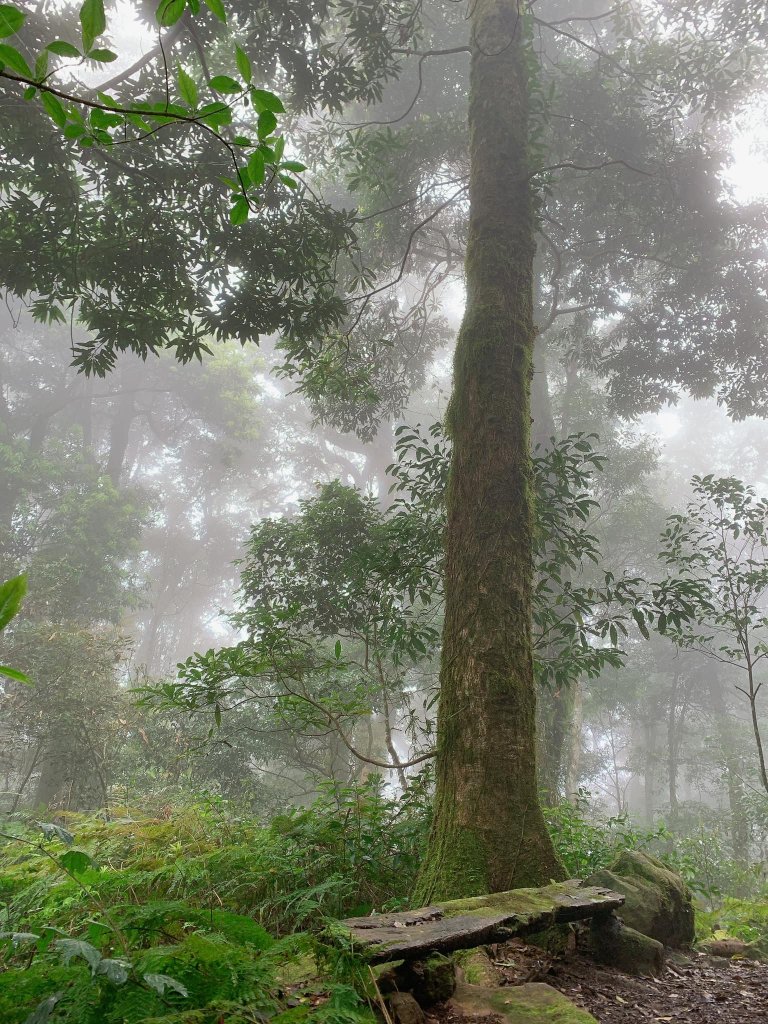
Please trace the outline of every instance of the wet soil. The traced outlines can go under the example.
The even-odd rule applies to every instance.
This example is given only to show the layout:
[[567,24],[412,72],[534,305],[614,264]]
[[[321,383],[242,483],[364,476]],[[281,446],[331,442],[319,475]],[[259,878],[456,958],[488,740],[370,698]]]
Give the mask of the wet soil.
[[[671,953],[662,975],[657,978],[635,978],[614,969],[597,965],[588,956],[575,952],[552,956],[517,940],[493,948],[493,961],[502,974],[502,984],[513,985],[529,982],[543,982],[557,989],[578,1005],[589,1011],[602,1024],[643,1024],[648,1021],[669,1024],[768,1024],[768,963],[744,959],[726,959],[693,952],[684,955]],[[465,1015],[455,1007],[447,1004],[428,1013],[427,1024],[475,1024],[478,1018]]]

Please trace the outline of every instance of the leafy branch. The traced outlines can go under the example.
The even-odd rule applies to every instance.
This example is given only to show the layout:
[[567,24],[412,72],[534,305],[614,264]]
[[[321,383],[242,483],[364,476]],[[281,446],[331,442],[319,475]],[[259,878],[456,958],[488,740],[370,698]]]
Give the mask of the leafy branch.
[[[230,190],[230,223],[242,224],[261,203],[257,190],[277,179],[292,190],[299,186],[295,174],[307,169],[303,163],[284,159],[285,138],[276,136],[279,115],[285,112],[282,102],[273,92],[254,86],[251,62],[243,49],[236,45],[235,56],[238,78],[223,74],[210,77],[206,84],[213,93],[231,97],[230,103],[218,100],[200,106],[197,81],[181,66],[176,71],[177,100],[172,101],[166,61],[166,95],[162,101],[122,104],[101,90],[93,100],[50,82],[59,69],[48,71],[49,58],[54,56],[107,63],[118,58],[113,51],[93,44],[107,30],[103,0],[85,0],[80,10],[81,49],[65,40],[54,40],[43,47],[32,68],[18,48],[0,42],[0,78],[23,87],[25,101],[37,99],[65,139],[75,142],[83,149],[142,141],[168,125],[181,124],[206,132],[226,150],[233,167],[234,178],[221,179]],[[193,15],[200,11],[199,0],[162,0],[156,16],[161,30],[176,24],[188,8]],[[221,131],[233,124],[232,104],[250,105],[256,113],[255,138],[235,134],[230,138]],[[4,4],[0,6],[0,39],[15,36],[23,26],[27,15],[14,5]],[[204,0],[217,19],[226,23],[226,13],[220,0]],[[130,128],[139,134],[128,135]]]

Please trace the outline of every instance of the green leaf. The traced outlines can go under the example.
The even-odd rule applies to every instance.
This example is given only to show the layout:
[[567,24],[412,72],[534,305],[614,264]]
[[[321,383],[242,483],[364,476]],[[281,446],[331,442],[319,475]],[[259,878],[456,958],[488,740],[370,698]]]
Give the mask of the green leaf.
[[28,685],[32,685],[31,681],[27,675],[20,671],[9,667],[0,665],[0,675],[3,675],[15,681]]
[[143,132],[147,132],[151,130],[149,123],[137,114],[133,113],[126,115],[128,121],[139,130]]
[[[109,146],[112,145],[113,141],[108,131],[94,127],[91,131],[92,138],[91,141],[95,141],[105,146]],[[82,141],[81,144],[83,144],[85,140]]]
[[335,646],[335,656],[336,660],[340,660],[342,651],[342,645],[340,640],[337,640]]
[[275,161],[278,162],[282,159],[285,147],[285,138],[281,136],[277,140],[274,146]]
[[217,92],[230,94],[243,92],[241,84],[231,77],[224,75],[218,75],[211,79],[208,83],[211,89]]
[[88,59],[101,63],[109,63],[118,59],[118,55],[114,52],[105,48],[98,48],[89,51],[87,54]]
[[216,129],[224,125],[230,124],[232,120],[232,115],[229,107],[225,104],[218,102],[203,106],[197,113],[197,117],[207,125]]
[[101,960],[93,971],[94,975],[104,976],[113,984],[117,986],[125,984],[128,980],[129,974],[130,963],[124,960],[113,958],[106,958]]
[[46,46],[46,48],[49,52],[59,56],[77,58],[81,56],[79,49],[72,44],[63,40],[56,40]]
[[229,224],[243,224],[248,218],[249,210],[248,201],[245,196],[241,196],[237,203],[233,206],[229,212]]
[[286,170],[297,173],[307,170],[307,166],[298,161],[286,161],[280,165],[280,169]]
[[248,174],[252,184],[257,187],[263,183],[265,178],[265,161],[262,153],[257,150],[251,154],[248,163]]
[[273,93],[262,89],[252,88],[250,91],[251,100],[255,109],[259,113],[267,111],[274,113],[284,113],[285,109],[281,100]]
[[106,30],[106,20],[103,0],[85,0],[80,9],[80,20],[84,51],[90,50],[95,39]]
[[63,992],[58,992],[41,1001],[34,1010],[25,1019],[23,1024],[47,1024],[53,1011],[63,995]]
[[217,18],[225,24],[227,19],[224,6],[221,0],[205,0],[206,5]]
[[65,965],[68,965],[73,958],[78,957],[85,959],[94,975],[99,964],[103,958],[98,949],[89,943],[81,940],[67,938],[57,940],[51,945],[58,950]]
[[173,25],[180,19],[184,12],[186,4],[185,0],[161,0],[156,12],[156,19],[161,26],[167,27]]
[[230,221],[232,225],[238,225],[243,223],[248,219],[249,211],[249,204],[245,197],[240,196],[234,204],[229,215]]
[[192,107],[196,107],[198,102],[198,91],[197,86],[192,77],[180,66],[177,72],[177,78],[180,94],[185,103]]
[[67,122],[67,114],[61,102],[52,94],[43,92],[41,95],[41,103],[51,119],[58,127],[63,128]]
[[81,124],[73,123],[67,125],[64,129],[63,133],[66,138],[72,139],[76,139],[85,133],[85,127]]
[[636,609],[632,609],[632,615],[640,632],[645,639],[650,639],[650,635],[646,625],[644,617],[641,612]]
[[0,37],[7,37],[16,33],[23,24],[26,18],[26,14],[14,6],[5,4],[0,4]]
[[106,130],[117,127],[123,123],[123,119],[121,115],[109,113],[95,108],[91,113],[89,119],[92,126],[97,129]]
[[277,119],[274,113],[270,111],[265,111],[259,115],[258,122],[258,135],[260,139],[270,136],[274,131],[277,125]]
[[250,84],[252,77],[252,66],[249,58],[241,47],[237,44],[236,49],[236,62],[238,70],[245,83]]
[[25,89],[23,94],[23,98],[28,101],[34,99],[38,91],[34,86],[30,86]]
[[33,77],[32,71],[24,58],[18,50],[6,44],[0,44],[0,66],[6,65],[23,77],[29,78]]
[[60,864],[68,871],[75,874],[83,872],[93,865],[92,857],[85,851],[77,848],[71,848],[61,855],[59,859]]
[[22,943],[36,941],[41,937],[35,933],[27,932],[18,932],[4,931],[0,933],[0,939],[10,939],[12,944],[16,946]]
[[4,629],[13,618],[17,615],[24,597],[27,591],[27,577],[22,574],[3,583],[0,587],[0,631]]
[[48,62],[49,56],[48,51],[44,50],[36,57],[35,68],[35,78],[40,81],[45,78],[48,70]]
[[143,975],[144,980],[148,986],[156,991],[161,995],[168,989],[177,993],[183,997],[188,997],[188,991],[182,983],[171,977],[163,974],[148,973]]
[[299,183],[293,178],[286,174],[280,173],[277,177],[288,187],[295,190],[299,188]]
[[67,846],[72,846],[74,842],[74,836],[66,829],[56,823],[44,822],[36,822],[36,824],[42,831],[46,839],[57,838]]

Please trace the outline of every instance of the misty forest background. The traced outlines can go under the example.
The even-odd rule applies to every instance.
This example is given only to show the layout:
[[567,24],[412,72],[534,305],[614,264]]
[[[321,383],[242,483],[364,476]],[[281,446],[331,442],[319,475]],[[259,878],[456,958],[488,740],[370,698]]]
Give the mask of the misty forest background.
[[[44,898],[19,883],[13,843],[37,819],[105,865],[126,862],[129,831],[140,848],[132,891],[189,903],[214,890],[233,914],[253,911],[274,935],[308,931],[329,916],[407,906],[429,834],[443,611],[443,536],[451,435],[446,423],[455,339],[462,319],[469,202],[467,5],[441,0],[227,2],[225,26],[214,2],[166,23],[161,59],[154,5],[108,5],[108,30],[118,61],[76,63],[61,75],[65,92],[129,105],[170,85],[192,108],[211,73],[232,74],[235,41],[287,139],[281,179],[261,157],[247,164],[259,201],[245,207],[217,137],[175,126],[126,145],[109,113],[88,125],[0,79],[0,579],[26,574],[28,590],[18,615],[2,634],[2,662],[29,678],[0,680],[0,807],[7,874],[5,924],[10,928]],[[765,104],[767,19],[759,3],[540,1],[526,9],[523,34],[530,67],[530,183],[536,214],[532,444],[535,493],[533,620],[539,789],[547,823],[568,875],[586,876],[626,846],[651,850],[682,872],[705,914],[763,905],[732,927],[749,940],[768,936],[768,785],[761,743],[768,723],[768,540],[766,294]],[[32,2],[14,44],[33,56],[52,38],[78,43],[78,8]],[[93,910],[69,878],[68,903],[44,911],[71,935]],[[234,106],[235,128],[247,135],[258,106]]]

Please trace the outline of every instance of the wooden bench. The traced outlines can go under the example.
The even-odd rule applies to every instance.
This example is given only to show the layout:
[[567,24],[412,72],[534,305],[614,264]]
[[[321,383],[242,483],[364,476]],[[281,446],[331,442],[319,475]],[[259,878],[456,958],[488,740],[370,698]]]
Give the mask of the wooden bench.
[[419,910],[346,919],[335,924],[330,937],[349,944],[371,964],[403,959],[422,959],[432,953],[471,948],[544,929],[552,925],[599,917],[607,918],[625,902],[623,895],[601,887],[581,887],[577,879],[540,888],[521,889],[468,899],[443,902]]

